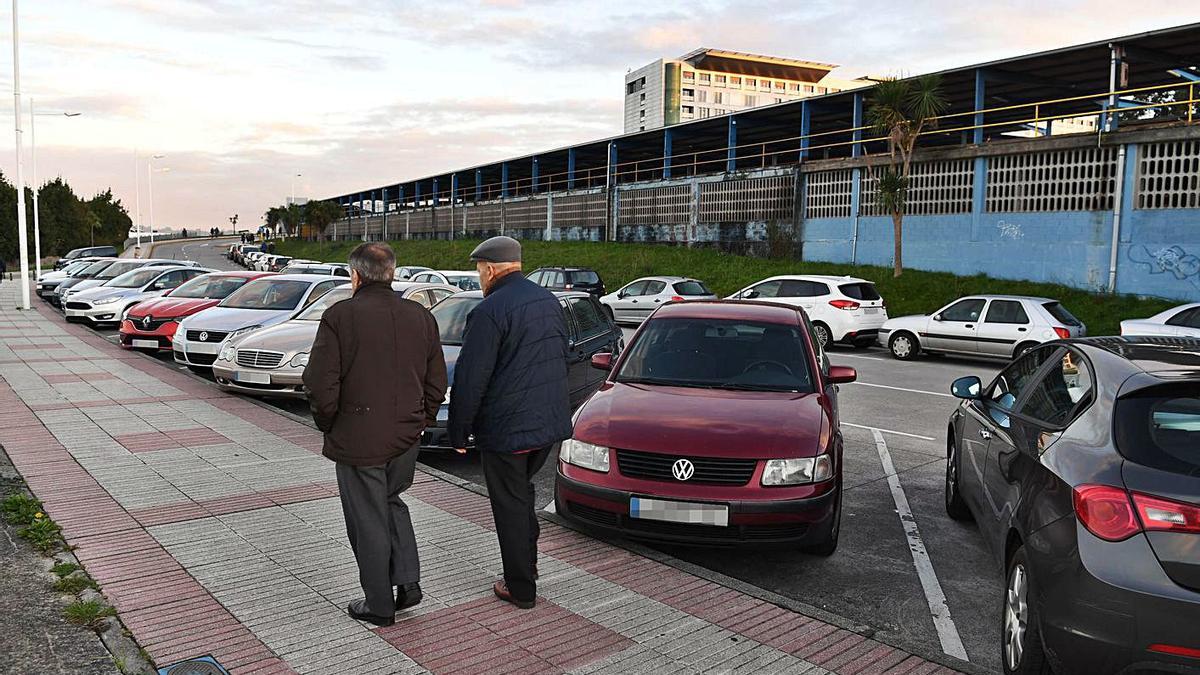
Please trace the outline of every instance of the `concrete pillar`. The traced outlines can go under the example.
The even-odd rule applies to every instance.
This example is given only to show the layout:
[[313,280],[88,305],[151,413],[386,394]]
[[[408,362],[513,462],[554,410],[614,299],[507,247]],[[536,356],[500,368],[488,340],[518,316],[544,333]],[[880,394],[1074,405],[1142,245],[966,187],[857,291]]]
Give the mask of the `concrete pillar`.
[[532,178],[531,183],[531,192],[535,193],[539,191],[539,179],[540,165],[538,156],[534,156],[532,159],[531,174]]
[[663,146],[663,172],[662,176],[665,180],[671,178],[673,146],[673,132],[670,128],[664,129]]
[[[851,201],[850,208],[853,221],[853,228],[851,242],[851,264],[857,264],[857,249],[861,208],[861,184],[862,168],[852,168],[851,187]],[[856,144],[855,149],[859,148]]]
[[727,133],[727,155],[726,172],[732,173],[736,171],[737,161],[737,154],[736,150],[737,142],[737,119],[736,115],[730,114],[728,118]]
[[974,110],[976,111],[973,117],[973,143],[981,145],[984,141],[984,130],[982,126],[984,123],[984,113],[982,112],[986,106],[985,88],[986,89],[984,70],[976,68],[975,75]]
[[501,197],[505,198],[509,196],[508,187],[508,178],[509,174],[508,169],[508,162],[501,163]]
[[575,148],[568,149],[567,164],[567,189],[571,190],[575,188],[576,154],[577,153]]
[[546,220],[544,240],[547,241],[551,241],[553,237],[552,233],[553,229],[553,193],[547,194],[546,206]]
[[801,101],[801,116],[800,131],[801,139],[800,143],[801,147],[799,161],[802,163],[808,159],[809,149],[811,143],[808,137],[810,133],[811,123],[811,103],[807,100]]
[[863,95],[857,92],[853,94],[852,103],[852,125],[855,129],[852,133],[852,157],[859,157],[863,155],[863,149],[861,145],[863,138],[863,131],[860,127],[864,126]]
[[482,169],[475,169],[475,201],[477,202],[482,201]]
[[388,190],[385,186],[381,191],[382,201],[382,222],[381,241],[387,241],[388,239],[387,235],[388,201]]
[[[1110,46],[1110,66],[1109,91],[1114,92],[1123,87],[1124,61],[1124,47],[1113,42]],[[1105,111],[1102,117],[1102,128],[1107,132],[1114,132],[1118,130],[1119,116],[1119,107],[1118,96],[1114,93],[1110,93],[1104,107]]]

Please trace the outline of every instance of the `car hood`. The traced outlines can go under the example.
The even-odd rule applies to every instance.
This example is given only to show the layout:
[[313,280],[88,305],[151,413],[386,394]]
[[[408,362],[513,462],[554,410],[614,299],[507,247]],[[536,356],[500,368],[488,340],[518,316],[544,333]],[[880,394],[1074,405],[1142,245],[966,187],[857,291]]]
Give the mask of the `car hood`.
[[582,407],[575,424],[575,439],[613,448],[704,457],[740,457],[764,459],[814,456],[822,450],[822,430],[828,430],[831,426],[820,395],[765,392],[745,392],[614,383],[607,383]]
[[121,288],[102,286],[89,287],[85,290],[80,291],[77,285],[71,297],[72,300],[87,301],[93,301],[104,298],[115,296],[122,297],[122,298],[135,296],[141,293],[141,288]]
[[184,318],[179,327],[186,329],[226,331],[232,331],[251,326],[264,326],[273,325],[286,320],[293,314],[295,310],[238,309],[215,306]]
[[907,316],[897,317],[889,319],[882,325],[881,330],[893,330],[901,328],[918,329],[924,329],[929,319],[929,315],[909,315]]
[[159,318],[177,318],[184,317],[215,306],[221,301],[217,299],[180,298],[162,297],[138,304],[130,313],[130,317],[140,317],[150,315]]
[[108,280],[101,280],[93,278],[88,279],[81,279],[76,283],[70,286],[73,293],[80,293],[82,290],[94,288],[106,282]]
[[320,321],[306,321],[292,320],[283,322],[273,326],[249,333],[246,337],[236,343],[237,349],[250,349],[276,351],[288,354],[299,352],[308,352],[312,347]]

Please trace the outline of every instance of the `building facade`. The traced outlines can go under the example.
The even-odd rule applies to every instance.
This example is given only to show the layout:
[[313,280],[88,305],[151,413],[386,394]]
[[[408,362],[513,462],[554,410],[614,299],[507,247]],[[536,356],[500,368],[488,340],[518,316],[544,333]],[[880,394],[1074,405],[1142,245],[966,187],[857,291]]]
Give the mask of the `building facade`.
[[625,81],[624,132],[628,133],[648,130],[688,121],[727,114],[731,112],[867,86],[874,82],[869,79],[842,79],[829,75],[836,65],[702,48],[675,59],[660,59],[626,74]]

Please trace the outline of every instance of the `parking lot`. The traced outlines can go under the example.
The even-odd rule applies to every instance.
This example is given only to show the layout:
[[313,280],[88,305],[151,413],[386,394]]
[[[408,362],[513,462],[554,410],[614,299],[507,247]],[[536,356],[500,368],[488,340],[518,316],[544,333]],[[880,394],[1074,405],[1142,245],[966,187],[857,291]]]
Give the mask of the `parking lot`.
[[[845,440],[845,495],[840,549],[830,558],[820,558],[786,550],[707,549],[657,547],[672,556],[873,628],[882,637],[928,653],[943,652],[998,670],[1001,578],[974,527],[951,521],[945,514],[942,497],[947,416],[957,403],[948,393],[949,381],[964,374],[976,374],[986,380],[997,372],[999,363],[928,357],[911,362],[896,361],[880,349],[860,350],[837,348],[830,351],[830,362],[858,369],[858,382],[842,386],[840,397],[841,424]],[[216,269],[233,269],[220,242],[159,243],[154,257],[187,258]],[[484,479],[478,462],[473,456],[424,455],[423,463],[481,485]],[[549,466],[537,477],[538,497],[552,511],[553,471]],[[303,401],[267,400],[271,405],[307,417],[307,406]],[[177,368],[168,354],[158,357],[164,367]],[[103,330],[104,335],[115,341],[116,330]]]

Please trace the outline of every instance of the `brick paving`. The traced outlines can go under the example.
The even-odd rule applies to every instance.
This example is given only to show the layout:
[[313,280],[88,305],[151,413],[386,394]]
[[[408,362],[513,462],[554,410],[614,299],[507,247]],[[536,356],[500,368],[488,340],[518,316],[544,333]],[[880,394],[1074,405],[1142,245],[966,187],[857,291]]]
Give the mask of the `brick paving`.
[[424,602],[384,629],[348,619],[344,605],[360,596],[354,561],[346,539],[332,464],[320,456],[320,434],[303,424],[115,346],[81,326],[67,325],[51,308],[14,312],[16,284],[4,284],[0,297],[0,442],[134,636],[160,667],[188,657],[211,654],[234,674],[311,673],[589,673],[652,672],[922,674],[954,671],[850,631],[752,597],[555,524],[545,522],[540,549],[539,606],[523,612],[493,598],[490,585],[500,574],[499,554],[487,499],[420,470],[407,496],[420,546]]

